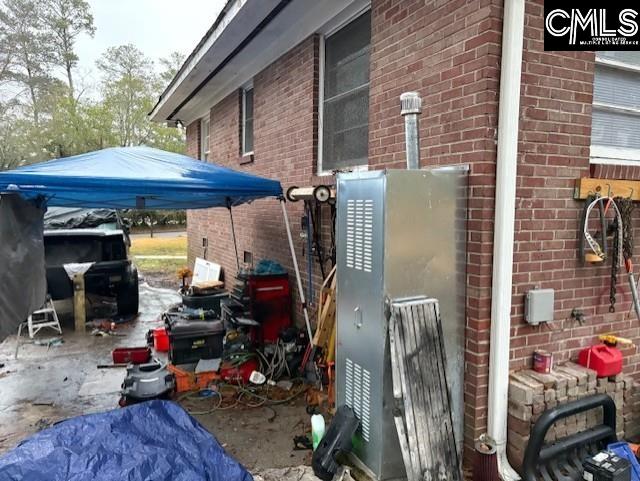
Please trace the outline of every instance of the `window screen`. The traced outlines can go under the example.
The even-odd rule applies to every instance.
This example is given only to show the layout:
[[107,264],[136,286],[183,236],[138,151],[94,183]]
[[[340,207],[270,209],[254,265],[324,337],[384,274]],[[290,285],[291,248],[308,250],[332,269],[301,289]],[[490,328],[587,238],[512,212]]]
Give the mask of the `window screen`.
[[325,40],[324,87],[322,138],[322,170],[327,171],[363,165],[367,165],[368,147],[369,72],[369,63],[371,24],[370,13],[368,12]]
[[[638,155],[633,160],[640,160],[640,138],[637,134],[640,129],[640,71],[634,70],[640,68],[640,52],[598,52],[598,58],[601,62],[596,65],[594,85],[594,100],[592,122],[592,146],[608,147],[638,150]],[[618,66],[605,63],[611,61],[622,64]]]
[[243,90],[243,154],[249,153],[253,152],[253,113],[254,109],[253,106],[253,88]]

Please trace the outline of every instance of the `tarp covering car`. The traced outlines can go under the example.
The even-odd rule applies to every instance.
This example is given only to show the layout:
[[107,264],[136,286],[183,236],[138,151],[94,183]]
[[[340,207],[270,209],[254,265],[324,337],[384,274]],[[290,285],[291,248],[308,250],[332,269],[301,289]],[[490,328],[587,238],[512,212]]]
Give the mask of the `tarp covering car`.
[[113,225],[116,229],[119,221],[117,211],[113,209],[90,209],[66,207],[49,207],[46,212],[44,218],[44,229],[66,229],[89,228],[94,228],[105,225],[108,227]]
[[23,197],[29,199],[43,198],[48,206],[127,209],[192,209],[236,206],[262,197],[278,197],[282,195],[281,184],[276,181],[236,171],[207,162],[197,161],[187,156],[147,147],[132,147],[110,148],[79,155],[21,167],[10,171],[0,172],[0,193],[18,193]]
[[113,481],[117,480],[144,481],[252,481],[252,477],[244,467],[226,453],[216,439],[178,405],[168,401],[151,401],[144,403],[108,412],[73,418],[33,435],[11,451],[0,457],[0,478],[4,481]]

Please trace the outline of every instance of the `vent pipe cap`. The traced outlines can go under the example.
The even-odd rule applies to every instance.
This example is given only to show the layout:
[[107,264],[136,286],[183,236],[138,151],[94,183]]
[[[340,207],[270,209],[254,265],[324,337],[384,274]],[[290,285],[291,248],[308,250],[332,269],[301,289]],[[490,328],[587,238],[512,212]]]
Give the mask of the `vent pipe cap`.
[[422,100],[418,92],[406,92],[400,95],[401,107],[401,115],[416,114],[421,114],[422,110]]

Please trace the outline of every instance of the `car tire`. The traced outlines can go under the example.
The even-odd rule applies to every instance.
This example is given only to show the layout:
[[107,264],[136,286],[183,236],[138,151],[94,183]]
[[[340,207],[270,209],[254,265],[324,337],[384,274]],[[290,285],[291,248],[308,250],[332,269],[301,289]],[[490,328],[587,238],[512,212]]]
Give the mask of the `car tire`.
[[127,281],[123,283],[118,291],[117,300],[118,315],[134,315],[138,313],[139,309],[139,288],[138,273],[137,269],[132,268],[131,275]]

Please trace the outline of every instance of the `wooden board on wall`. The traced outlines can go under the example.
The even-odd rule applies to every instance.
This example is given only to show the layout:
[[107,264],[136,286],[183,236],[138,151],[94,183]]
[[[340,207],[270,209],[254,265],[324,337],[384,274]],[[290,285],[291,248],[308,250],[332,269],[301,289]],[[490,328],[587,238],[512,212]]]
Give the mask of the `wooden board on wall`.
[[598,194],[602,196],[620,197],[629,198],[635,201],[640,201],[640,181],[603,179],[593,178],[581,178],[576,180],[574,195],[574,199],[585,199],[590,195]]

